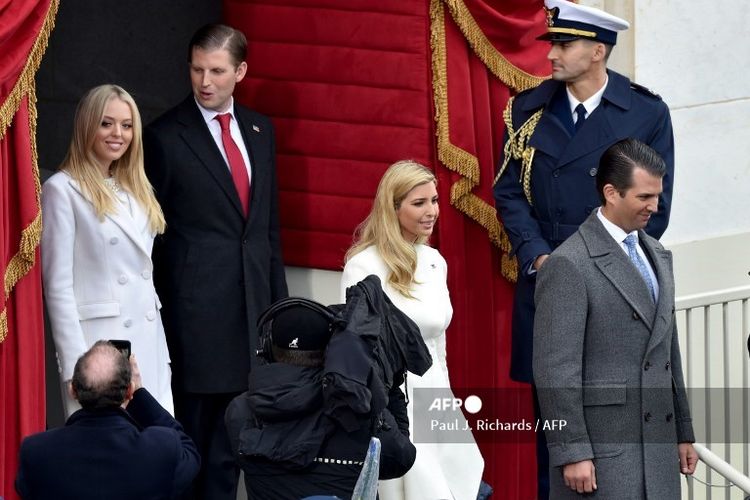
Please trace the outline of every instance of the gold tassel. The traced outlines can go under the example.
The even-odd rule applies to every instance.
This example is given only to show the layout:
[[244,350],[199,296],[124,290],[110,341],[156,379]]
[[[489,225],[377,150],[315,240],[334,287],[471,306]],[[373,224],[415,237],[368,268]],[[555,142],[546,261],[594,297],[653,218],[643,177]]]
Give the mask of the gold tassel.
[[4,307],[0,314],[0,344],[4,341],[7,336],[8,329],[7,320],[7,313]]
[[480,172],[478,158],[466,151],[450,143],[447,85],[447,76],[444,9],[441,0],[431,0],[430,6],[433,77],[433,88],[435,104],[435,118],[437,123],[438,159],[449,169],[460,174],[463,178],[452,185],[450,197],[451,204],[487,230],[490,241],[502,250],[501,270],[503,277],[514,283],[517,278],[517,266],[515,258],[508,257],[511,247],[509,240],[496,216],[495,208],[471,192],[480,183]]
[[521,160],[521,169],[519,181],[522,184],[525,195],[529,204],[533,206],[533,202],[531,194],[531,172],[535,149],[527,145],[542,115],[543,109],[537,111],[517,130],[514,129],[512,121],[512,105],[515,98],[510,98],[504,111],[503,116],[506,127],[508,138],[505,143],[503,150],[504,159],[493,181],[493,186],[497,183],[505,171],[511,159]]
[[9,126],[10,126],[24,96],[26,96],[35,85],[34,79],[40,65],[48,44],[49,37],[54,27],[54,22],[59,4],[59,0],[51,0],[50,6],[39,34],[31,49],[25,65],[20,74],[19,77],[5,102],[0,107],[0,140],[2,140]]

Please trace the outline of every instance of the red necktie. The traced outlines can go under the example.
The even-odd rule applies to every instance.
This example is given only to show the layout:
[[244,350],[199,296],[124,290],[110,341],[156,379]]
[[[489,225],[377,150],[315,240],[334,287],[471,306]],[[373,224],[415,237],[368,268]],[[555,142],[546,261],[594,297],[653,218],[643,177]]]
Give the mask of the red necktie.
[[214,118],[219,121],[221,129],[221,137],[224,148],[229,164],[233,181],[242,205],[245,216],[247,217],[249,208],[250,188],[250,183],[245,163],[239,148],[233,139],[230,132],[230,122],[231,116],[228,112],[224,114],[219,114]]

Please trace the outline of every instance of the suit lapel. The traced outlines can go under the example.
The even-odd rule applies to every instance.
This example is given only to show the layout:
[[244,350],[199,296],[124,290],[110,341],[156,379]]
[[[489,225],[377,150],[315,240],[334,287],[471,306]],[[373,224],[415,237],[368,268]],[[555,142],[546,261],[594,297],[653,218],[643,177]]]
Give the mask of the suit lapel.
[[560,158],[559,165],[564,166],[603,147],[611,144],[625,137],[619,137],[616,131],[621,128],[619,124],[620,114],[630,108],[630,81],[621,75],[608,70],[608,82],[600,104],[586,120],[578,134],[574,134],[567,148]]
[[252,170],[252,177],[250,183],[250,212],[245,229],[246,232],[252,224],[253,218],[262,213],[263,208],[259,204],[265,202],[260,193],[267,191],[268,174],[274,163],[274,158],[270,157],[274,150],[268,146],[273,143],[272,129],[262,123],[255,123],[254,114],[239,106],[235,106],[234,110],[248,153]]
[[139,235],[145,246],[152,236],[153,236],[145,210],[134,200],[132,200],[132,216],[127,216],[131,220],[134,226],[135,231]]
[[211,135],[205,122],[191,95],[183,104],[180,119],[184,126],[181,135],[187,146],[194,153],[201,163],[209,172],[236,210],[239,215],[244,218],[244,213],[228,167],[221,154],[216,143]]
[[596,212],[593,212],[581,227],[581,235],[596,266],[604,276],[614,287],[650,329],[652,329],[656,308],[647,286],[633,264],[597,218]]
[[613,143],[615,136],[614,130],[606,115],[606,107],[608,104],[603,100],[600,104],[585,121],[580,131],[573,136],[564,152],[560,158],[559,165],[563,166],[602,147],[602,145]]
[[572,137],[575,133],[575,126],[570,108],[570,102],[564,85],[560,85],[558,89],[554,94],[548,106],[548,113],[551,115],[556,117],[562,125],[566,128],[568,135]]
[[256,187],[260,180],[262,169],[258,167],[259,161],[263,161],[260,154],[263,150],[262,143],[263,134],[271,131],[263,131],[258,125],[253,123],[250,117],[239,106],[235,106],[235,114],[247,149],[250,162],[251,176],[249,214],[246,224],[245,231],[250,225],[251,221],[258,210],[256,203],[257,199],[256,192]]
[[674,284],[671,252],[658,245],[642,231],[639,231],[639,238],[645,251],[651,260],[659,285],[659,295],[652,332],[647,351],[660,343],[666,335],[671,333],[670,328],[674,311]]
[[619,114],[615,111],[622,103],[622,82],[614,76],[610,75],[610,79],[600,104],[587,119],[580,132],[576,134],[564,83],[554,82],[554,87],[538,87],[525,103],[524,110],[530,111],[542,106],[546,107],[533,134],[529,141],[529,145],[557,159],[555,167],[564,167],[579,158],[616,141],[616,126],[612,122]]
[[574,130],[574,126],[567,102],[567,97],[564,84],[559,84],[552,88],[539,88],[534,90],[534,95],[530,96],[529,104],[525,107],[526,111],[531,111],[543,105],[545,109],[540,118],[536,128],[529,141],[529,145],[541,151],[554,158],[558,158],[564,153],[566,145],[570,142]]
[[[134,245],[150,258],[150,251],[146,248],[146,244],[139,226],[131,215],[126,213],[124,207],[118,206],[114,214],[107,214],[106,218],[110,220],[118,226],[128,237],[132,241]],[[75,180],[70,179],[69,184],[81,197],[85,199],[87,203],[91,203]],[[136,202],[132,200],[134,211],[136,213],[141,211]]]
[[[564,154],[566,145],[571,139],[570,134],[558,117],[549,113],[543,113],[536,128],[534,133],[529,140],[529,145],[555,159],[559,158]],[[555,161],[553,168],[557,163]]]

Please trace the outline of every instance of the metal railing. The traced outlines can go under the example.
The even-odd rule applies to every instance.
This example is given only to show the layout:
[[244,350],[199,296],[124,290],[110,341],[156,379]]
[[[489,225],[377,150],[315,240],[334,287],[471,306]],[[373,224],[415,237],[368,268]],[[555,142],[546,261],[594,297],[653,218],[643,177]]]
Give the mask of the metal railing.
[[695,447],[702,459],[693,477],[687,479],[687,487],[683,489],[683,500],[744,500],[750,492],[750,480],[747,476],[750,471],[750,399],[748,392],[750,385],[750,364],[746,347],[746,340],[750,325],[750,287],[741,287],[683,297],[676,301],[676,312],[683,365],[697,440],[703,444]]
[[747,494],[750,494],[750,478],[744,475],[703,445],[695,443],[695,448],[700,458],[706,466],[716,471],[729,481],[731,485],[739,488]]

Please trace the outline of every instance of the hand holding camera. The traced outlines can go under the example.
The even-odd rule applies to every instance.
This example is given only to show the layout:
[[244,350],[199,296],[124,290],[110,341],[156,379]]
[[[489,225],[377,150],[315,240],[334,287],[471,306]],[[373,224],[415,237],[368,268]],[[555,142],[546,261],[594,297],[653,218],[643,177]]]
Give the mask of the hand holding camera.
[[131,381],[134,385],[134,392],[142,387],[142,380],[139,367],[138,366],[135,357],[132,353],[131,348],[131,342],[128,340],[111,339],[107,341],[115,346],[121,353],[129,359],[131,370]]
[[134,392],[142,387],[143,387],[142,382],[141,374],[138,365],[136,361],[135,355],[131,354],[129,359],[131,367],[132,376],[131,377],[131,381],[134,385]]

